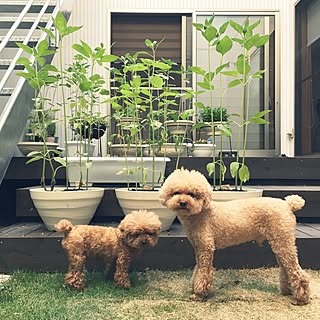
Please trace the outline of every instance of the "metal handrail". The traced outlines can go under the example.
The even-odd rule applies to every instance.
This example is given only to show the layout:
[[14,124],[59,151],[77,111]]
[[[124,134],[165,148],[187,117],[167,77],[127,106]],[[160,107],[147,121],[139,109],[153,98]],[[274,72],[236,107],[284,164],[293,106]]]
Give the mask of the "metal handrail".
[[[0,116],[0,129],[4,125],[10,113],[11,105],[10,101],[15,101],[21,89],[24,84],[25,80],[24,78],[20,78],[16,86]],[[10,75],[15,68],[16,62],[23,52],[21,48],[18,51],[0,82],[0,92],[4,86]],[[27,44],[38,24],[47,7],[51,0],[47,0],[34,23],[31,28],[23,43],[23,44]],[[52,14],[53,17],[55,17],[59,10],[63,1],[57,0],[56,8]],[[46,28],[49,29],[53,26],[53,22],[51,18],[46,24]],[[47,36],[44,32],[39,39],[38,43],[45,39]],[[33,56],[31,59],[32,63],[34,62]],[[70,7],[66,6],[68,9]]]
[[[46,1],[38,15],[30,29],[23,42],[23,44],[27,45],[37,27],[40,22],[42,17],[46,11],[48,6],[50,5],[51,0],[46,0]],[[20,48],[13,59],[6,72],[2,78],[0,82],[0,91],[4,88],[5,84],[15,67],[17,61],[24,51]],[[53,22],[49,20],[46,26],[48,28],[50,28]],[[44,39],[47,35],[44,35],[42,40],[40,37],[39,42]],[[34,60],[32,57],[31,61],[34,62]],[[34,0],[30,1],[33,2]]]
[[34,0],[30,0],[25,6],[23,10],[21,12],[17,19],[11,27],[5,37],[0,44],[0,54],[9,41],[11,37],[18,27],[24,17],[29,10],[32,5]]

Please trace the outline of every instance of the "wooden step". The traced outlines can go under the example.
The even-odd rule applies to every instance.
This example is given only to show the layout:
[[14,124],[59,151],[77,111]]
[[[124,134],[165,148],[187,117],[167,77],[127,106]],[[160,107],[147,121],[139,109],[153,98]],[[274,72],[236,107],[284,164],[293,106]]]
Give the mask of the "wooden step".
[[[67,269],[67,259],[61,246],[62,234],[48,231],[40,222],[20,223],[0,226],[0,272],[10,273],[18,269],[38,271],[60,271],[65,272]],[[167,270],[168,269],[190,268],[194,266],[194,255],[192,247],[186,237],[182,227],[179,223],[175,223],[169,232],[162,232],[158,245],[154,248],[145,249],[137,258],[134,262],[133,269],[142,271],[146,268]],[[216,251],[214,264],[216,268],[253,268],[271,266],[276,266],[276,261],[268,244],[264,243],[263,247],[259,247],[255,243],[252,242]],[[320,265],[320,255],[316,254],[320,244],[320,224],[298,224],[297,229],[297,243],[300,262],[303,268],[319,269]],[[89,264],[88,269],[103,269],[103,263],[95,259]],[[110,225],[114,226],[118,223],[100,223],[100,225]]]

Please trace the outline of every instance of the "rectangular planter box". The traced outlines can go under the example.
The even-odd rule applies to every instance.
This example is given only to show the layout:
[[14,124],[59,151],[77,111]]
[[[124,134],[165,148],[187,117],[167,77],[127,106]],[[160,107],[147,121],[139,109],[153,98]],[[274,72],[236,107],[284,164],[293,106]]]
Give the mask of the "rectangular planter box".
[[[141,181],[141,170],[142,158],[144,168],[147,172],[147,176],[146,180],[148,184],[152,182],[152,157],[145,157],[141,158],[131,157],[127,157],[127,167],[137,173],[128,175],[124,172],[121,174],[118,172],[126,170],[126,157],[91,157],[92,165],[89,170],[89,183],[120,183],[124,184],[128,182],[133,183]],[[75,184],[80,180],[79,169],[80,164],[79,157],[68,157],[69,165],[69,180],[71,184]],[[165,157],[155,157],[155,182],[157,182],[160,177],[164,177],[166,167],[166,163],[170,161],[170,159]],[[83,158],[82,166],[84,176],[86,171],[85,163],[87,158]]]

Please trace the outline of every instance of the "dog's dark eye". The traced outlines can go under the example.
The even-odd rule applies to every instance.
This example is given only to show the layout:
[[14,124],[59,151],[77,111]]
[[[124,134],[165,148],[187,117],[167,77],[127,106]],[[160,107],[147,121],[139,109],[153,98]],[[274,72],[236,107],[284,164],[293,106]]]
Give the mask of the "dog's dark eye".
[[173,196],[178,195],[182,194],[181,193],[177,191],[173,193]]
[[194,193],[190,192],[189,191],[188,196],[189,196],[193,198],[196,198],[196,195]]

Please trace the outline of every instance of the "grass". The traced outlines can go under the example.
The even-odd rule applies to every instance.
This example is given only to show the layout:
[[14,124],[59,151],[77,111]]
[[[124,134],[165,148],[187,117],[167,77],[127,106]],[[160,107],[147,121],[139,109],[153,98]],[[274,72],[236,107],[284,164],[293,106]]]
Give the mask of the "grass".
[[229,270],[216,271],[215,286],[207,301],[202,303],[189,301],[189,282],[191,275],[191,270],[186,270],[165,272],[148,270],[142,273],[131,273],[132,286],[130,290],[119,289],[111,282],[106,282],[101,273],[88,273],[88,286],[84,292],[73,291],[63,286],[64,273],[35,273],[19,271],[13,274],[12,278],[0,287],[0,319],[13,320],[113,320],[145,320],[150,319],[191,320],[218,319],[229,320],[249,319],[258,320],[319,320],[320,310],[320,272],[307,270],[311,278],[312,298],[310,305],[299,307],[293,306],[290,302],[290,298],[281,296],[278,292],[278,269],[274,268],[267,269]]

